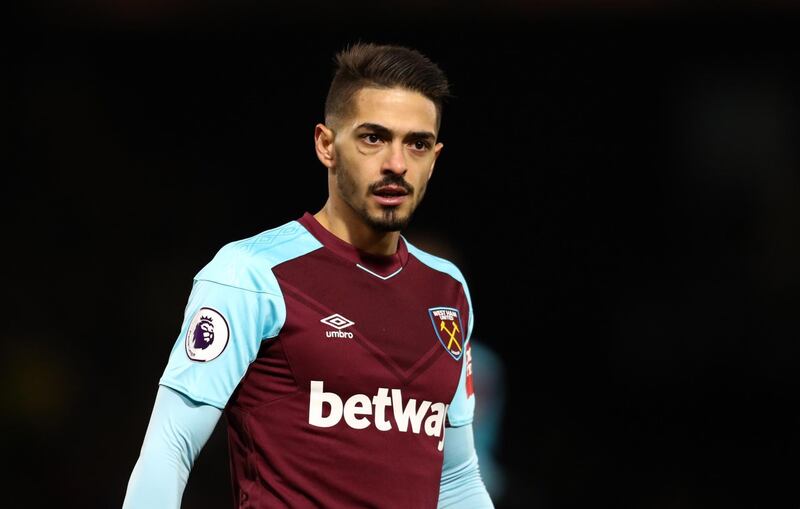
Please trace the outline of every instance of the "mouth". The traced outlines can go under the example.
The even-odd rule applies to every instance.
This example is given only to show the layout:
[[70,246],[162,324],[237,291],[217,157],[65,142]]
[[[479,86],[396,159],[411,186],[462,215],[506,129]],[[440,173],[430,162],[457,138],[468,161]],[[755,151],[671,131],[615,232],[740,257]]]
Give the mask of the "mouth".
[[387,206],[396,206],[401,204],[407,199],[409,192],[405,187],[397,185],[385,185],[377,188],[372,192],[376,200],[380,205]]

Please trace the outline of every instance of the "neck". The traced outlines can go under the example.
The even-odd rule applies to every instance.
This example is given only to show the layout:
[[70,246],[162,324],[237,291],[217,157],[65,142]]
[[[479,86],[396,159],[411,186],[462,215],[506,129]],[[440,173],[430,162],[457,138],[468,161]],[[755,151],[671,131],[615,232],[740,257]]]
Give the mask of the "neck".
[[369,226],[351,209],[345,205],[346,211],[340,210],[332,204],[330,199],[321,210],[314,215],[315,219],[325,228],[338,238],[369,254],[386,256],[395,254],[397,250],[400,232],[380,232]]

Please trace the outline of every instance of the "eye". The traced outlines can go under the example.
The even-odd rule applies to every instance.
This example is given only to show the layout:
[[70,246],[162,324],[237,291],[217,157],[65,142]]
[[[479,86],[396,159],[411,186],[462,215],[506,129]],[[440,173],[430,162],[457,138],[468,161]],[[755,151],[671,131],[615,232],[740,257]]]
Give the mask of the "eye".
[[380,136],[376,134],[372,133],[369,133],[361,135],[361,137],[366,143],[370,145],[374,145],[378,144],[381,140]]
[[430,149],[430,143],[427,142],[422,140],[418,140],[412,143],[415,150],[422,151],[424,151]]

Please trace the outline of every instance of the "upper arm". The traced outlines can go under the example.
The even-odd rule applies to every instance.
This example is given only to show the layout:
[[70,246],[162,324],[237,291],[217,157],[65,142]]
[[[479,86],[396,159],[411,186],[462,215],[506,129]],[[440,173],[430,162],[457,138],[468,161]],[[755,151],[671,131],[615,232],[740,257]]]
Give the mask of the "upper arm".
[[473,423],[475,407],[475,399],[473,387],[471,342],[467,341],[463,358],[461,372],[457,388],[454,396],[448,409],[448,422],[450,426],[458,427]]
[[210,281],[199,280],[194,282],[179,335],[174,345],[165,370],[159,382],[189,396],[192,400],[209,404],[222,409],[245,373],[249,365],[256,357],[262,340],[273,335],[276,322],[281,322],[285,312],[280,306],[281,302],[268,294],[241,289]]
[[461,282],[466,298],[469,309],[469,319],[466,336],[460,376],[455,394],[448,409],[448,422],[450,426],[458,427],[473,423],[475,409],[475,399],[473,385],[473,371],[471,339],[474,322],[473,311],[471,301],[466,283],[461,275]]

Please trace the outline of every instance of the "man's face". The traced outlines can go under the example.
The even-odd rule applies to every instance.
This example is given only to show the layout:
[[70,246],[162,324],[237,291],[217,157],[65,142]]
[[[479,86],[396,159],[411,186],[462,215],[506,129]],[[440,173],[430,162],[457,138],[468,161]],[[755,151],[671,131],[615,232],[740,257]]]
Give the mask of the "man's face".
[[332,167],[335,184],[331,190],[333,199],[344,201],[365,223],[378,231],[396,231],[405,228],[423,196],[436,159],[443,145],[436,142],[437,111],[433,102],[421,94],[398,88],[387,89],[365,88],[355,94],[353,114],[337,123],[334,146],[335,155]]

